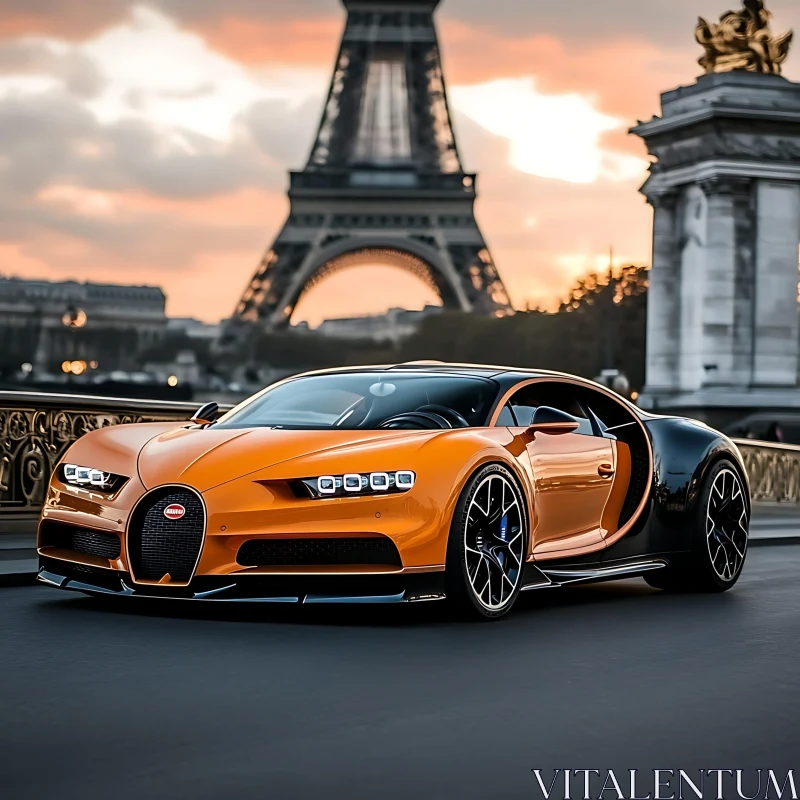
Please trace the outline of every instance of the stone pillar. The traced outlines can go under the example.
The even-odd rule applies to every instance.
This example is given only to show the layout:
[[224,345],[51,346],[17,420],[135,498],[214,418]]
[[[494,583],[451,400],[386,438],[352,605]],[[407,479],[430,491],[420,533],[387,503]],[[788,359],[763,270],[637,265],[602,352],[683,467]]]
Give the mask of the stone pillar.
[[734,195],[733,211],[735,219],[735,258],[736,270],[734,284],[734,317],[732,337],[732,353],[731,386],[743,388],[752,385],[753,350],[754,330],[755,260],[756,216],[755,212],[756,194],[756,184],[752,181],[740,181]]
[[654,209],[652,265],[649,280],[647,326],[647,349],[646,378],[647,386],[659,390],[673,390],[677,388],[677,383],[680,319],[680,279],[677,271],[678,261],[676,207],[677,192],[661,194],[648,198]]
[[682,192],[679,208],[679,262],[677,270],[680,286],[678,356],[678,388],[683,392],[695,391],[703,385],[705,361],[703,343],[703,324],[705,308],[705,288],[708,270],[707,257],[709,250],[709,205],[707,197],[699,186],[691,185]]
[[706,272],[702,295],[703,309],[702,338],[698,345],[702,355],[703,378],[700,385],[704,387],[747,385],[749,376],[737,371],[734,355],[734,330],[736,313],[737,236],[738,214],[737,197],[747,197],[750,190],[750,181],[743,179],[714,177],[699,184],[708,201],[707,240],[705,256]]
[[[798,324],[798,251],[800,247],[800,85],[775,75],[735,72],[705,75],[694,84],[662,94],[662,116],[639,124],[631,131],[644,139],[654,160],[642,191],[655,208],[653,262],[648,313],[647,382],[641,401],[643,406],[725,422],[762,409],[800,409],[800,330]],[[662,212],[662,198],[677,196],[678,202]]]
[[793,387],[797,384],[798,361],[798,255],[800,248],[800,183],[760,180],[758,184],[755,289],[755,344],[753,356],[753,385],[765,387]]

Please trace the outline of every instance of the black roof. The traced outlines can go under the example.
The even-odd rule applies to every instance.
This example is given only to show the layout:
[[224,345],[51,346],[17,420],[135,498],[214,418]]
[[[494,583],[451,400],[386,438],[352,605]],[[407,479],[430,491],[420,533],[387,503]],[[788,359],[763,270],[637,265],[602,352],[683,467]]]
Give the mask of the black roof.
[[455,374],[494,379],[506,385],[512,385],[516,382],[534,377],[568,378],[577,380],[592,385],[592,381],[566,373],[506,366],[457,363],[437,361],[415,361],[395,364],[353,366],[349,367],[318,370],[312,374],[328,374],[348,372],[416,371],[429,374]]
[[562,379],[579,382],[589,388],[594,388],[615,397],[622,405],[641,419],[645,418],[654,419],[659,416],[644,411],[628,400],[609,389],[583,377],[556,371],[505,366],[456,363],[437,361],[415,361],[395,364],[353,366],[316,370],[302,375],[318,375],[367,372],[390,372],[413,371],[428,375],[459,375],[492,380],[498,385],[499,391],[503,393],[522,381],[539,377],[557,380]]

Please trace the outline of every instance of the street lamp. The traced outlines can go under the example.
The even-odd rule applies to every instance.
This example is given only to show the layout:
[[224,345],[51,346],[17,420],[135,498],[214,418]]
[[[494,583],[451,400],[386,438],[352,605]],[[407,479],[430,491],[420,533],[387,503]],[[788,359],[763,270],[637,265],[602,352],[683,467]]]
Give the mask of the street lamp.
[[83,328],[87,322],[87,316],[84,310],[80,308],[72,306],[69,306],[66,311],[62,316],[62,324],[69,329],[74,329]]
[[62,371],[68,375],[81,375],[87,370],[88,366],[86,361],[80,360],[67,360],[62,363],[61,367]]
[[[87,315],[84,310],[78,307],[69,305],[61,318],[61,322],[68,330],[73,331],[83,328],[87,322]],[[62,371],[66,373],[67,381],[70,382],[73,375],[80,375],[87,370],[87,362],[80,360],[67,360],[62,363]],[[69,348],[71,354],[74,348]]]

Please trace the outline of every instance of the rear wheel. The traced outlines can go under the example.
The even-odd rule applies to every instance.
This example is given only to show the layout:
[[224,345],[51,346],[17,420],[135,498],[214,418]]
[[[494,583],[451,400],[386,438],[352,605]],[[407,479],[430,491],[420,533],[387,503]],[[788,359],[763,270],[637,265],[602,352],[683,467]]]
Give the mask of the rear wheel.
[[700,495],[693,528],[691,552],[681,560],[677,560],[667,568],[645,574],[645,580],[655,588],[676,591],[722,592],[732,587],[739,578],[747,552],[749,523],[747,498],[743,484],[733,464],[728,459],[717,462],[709,473]]
[[528,539],[527,517],[523,496],[511,472],[500,464],[493,464],[479,470],[468,481],[459,499],[452,522],[448,542],[446,573],[447,596],[451,604],[473,616],[494,619],[504,616],[512,607],[520,591]]

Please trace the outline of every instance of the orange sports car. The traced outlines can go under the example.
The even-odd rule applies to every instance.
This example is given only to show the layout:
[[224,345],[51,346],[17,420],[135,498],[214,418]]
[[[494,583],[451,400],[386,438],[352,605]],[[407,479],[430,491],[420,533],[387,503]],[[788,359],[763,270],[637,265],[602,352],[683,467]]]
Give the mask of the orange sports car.
[[90,432],[71,447],[51,478],[38,532],[41,583],[96,595],[285,603],[410,602],[443,599],[487,619],[507,614],[522,590],[641,575],[655,588],[724,591],[736,583],[746,556],[750,507],[747,477],[737,448],[727,437],[696,421],[650,415],[600,385],[570,375],[499,367],[419,363],[323,371],[292,377],[265,389],[219,418],[216,404],[207,404],[189,421],[123,425]]

